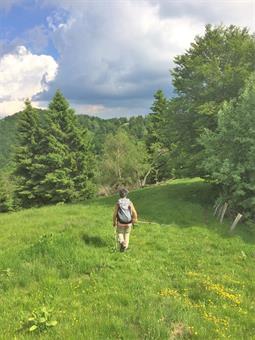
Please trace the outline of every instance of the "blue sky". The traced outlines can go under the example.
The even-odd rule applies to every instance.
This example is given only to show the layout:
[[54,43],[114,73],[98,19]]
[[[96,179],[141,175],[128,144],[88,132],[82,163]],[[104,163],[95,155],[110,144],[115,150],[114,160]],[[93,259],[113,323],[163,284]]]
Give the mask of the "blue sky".
[[35,106],[46,107],[56,89],[60,88],[77,112],[105,117],[126,116],[148,113],[156,90],[161,88],[169,98],[173,93],[169,70],[174,66],[173,57],[184,52],[197,34],[202,35],[206,23],[246,26],[253,32],[255,31],[255,4],[253,0],[209,0],[205,1],[195,0],[89,0],[0,0],[0,117],[11,114],[22,108],[24,99],[31,98]]

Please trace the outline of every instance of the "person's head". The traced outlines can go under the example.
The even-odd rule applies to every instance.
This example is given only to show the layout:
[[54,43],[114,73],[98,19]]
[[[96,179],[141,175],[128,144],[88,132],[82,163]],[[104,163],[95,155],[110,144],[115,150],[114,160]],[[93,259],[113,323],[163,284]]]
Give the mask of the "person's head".
[[126,188],[122,188],[119,190],[119,194],[121,198],[123,198],[127,197],[128,193],[128,190]]

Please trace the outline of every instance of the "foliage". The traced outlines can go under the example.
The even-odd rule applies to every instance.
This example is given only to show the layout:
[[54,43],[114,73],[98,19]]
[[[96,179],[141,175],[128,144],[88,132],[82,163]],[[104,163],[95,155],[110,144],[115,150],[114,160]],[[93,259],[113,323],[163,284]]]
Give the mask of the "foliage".
[[[130,252],[120,253],[115,251],[111,218],[116,196],[89,201],[84,204],[68,204],[25,210],[1,216],[0,251],[0,291],[1,295],[0,314],[1,335],[5,339],[23,339],[43,337],[49,339],[156,339],[170,339],[174,335],[181,337],[188,333],[196,339],[252,339],[254,334],[254,236],[244,224],[238,225],[231,237],[228,232],[230,222],[218,224],[212,216],[213,191],[209,184],[197,179],[189,180],[173,180],[168,184],[144,188],[129,194],[139,213],[140,221],[147,221],[132,230],[130,241]],[[42,305],[55,308],[49,319],[58,321],[57,327],[48,327],[46,334],[19,332],[20,321],[27,320],[32,311],[41,312]]]
[[46,203],[69,202],[75,200],[85,199],[91,197],[94,192],[94,186],[93,182],[95,163],[91,151],[89,136],[87,130],[83,129],[79,126],[73,111],[66,100],[58,90],[49,105],[49,110],[46,119],[47,123],[38,146],[38,153],[35,159],[36,163],[33,169],[33,175],[37,180],[37,184],[35,188],[35,195],[40,203]]
[[33,171],[35,163],[35,159],[37,154],[37,146],[40,140],[40,136],[41,134],[39,126],[39,117],[37,112],[33,109],[29,100],[26,100],[25,105],[25,109],[20,115],[18,123],[17,132],[17,145],[15,151],[15,169],[14,174],[16,178],[16,194],[17,198],[20,202],[23,207],[28,207],[32,205],[35,199],[35,189],[36,181],[34,180]]
[[[98,117],[83,115],[76,115],[79,124],[90,132],[91,144],[94,153],[98,155],[102,154],[104,142],[109,133],[115,133],[121,126],[134,138],[138,140],[145,140],[147,132],[146,118],[142,116],[138,116],[127,118],[120,118],[102,119]],[[16,139],[17,131],[17,123],[22,112],[20,112],[11,116],[0,119],[0,170],[6,166],[11,162],[13,153],[13,146],[17,143]],[[38,113],[41,126],[45,126],[46,122],[47,110],[35,109],[34,110]]]
[[5,212],[12,211],[14,208],[14,184],[10,177],[11,177],[9,173],[4,173],[0,174],[0,212]]
[[101,180],[102,184],[110,185],[113,189],[123,185],[130,187],[136,187],[140,186],[144,175],[145,175],[149,167],[147,154],[144,142],[136,142],[123,130],[119,129],[114,135],[110,134],[105,141],[104,150],[102,157],[101,168],[102,177]]
[[92,140],[94,145],[95,145],[94,149],[95,153],[101,155],[103,151],[103,146],[106,139],[109,134],[116,134],[117,130],[121,128],[126,131],[128,135],[136,140],[144,141],[147,134],[147,123],[146,119],[142,116],[135,116],[128,118],[124,117],[107,119],[102,119],[97,117],[93,117],[84,115],[78,115],[77,117],[80,123],[92,132]]
[[[250,34],[246,28],[239,28],[232,25],[228,27],[207,25],[204,36],[197,36],[189,49],[183,54],[175,58],[176,67],[172,70],[173,82],[178,97],[169,108],[168,122],[166,124],[165,135],[165,139],[169,139],[168,143],[176,156],[173,160],[176,165],[176,171],[182,173],[184,168],[184,175],[188,174],[191,176],[197,174],[201,175],[201,167],[197,168],[203,156],[200,154],[201,148],[198,139],[204,128],[207,128],[213,131],[217,128],[217,115],[224,102],[237,97],[244,86],[246,80],[255,69],[255,39],[254,35]],[[176,134],[168,133],[176,128]]]
[[[10,166],[13,166],[12,162],[14,157],[15,151],[15,146],[17,143],[17,138],[16,140],[18,124],[19,119],[22,114],[22,111],[10,116],[0,119],[0,170]],[[37,112],[40,122],[43,123],[44,121],[45,110],[35,108],[32,109]]]
[[0,169],[4,168],[4,167],[8,166],[11,161],[12,156],[13,152],[13,148],[16,142],[15,135],[16,137],[17,125],[18,117],[21,113],[10,116],[0,120]]
[[30,332],[43,332],[47,331],[48,328],[53,327],[57,325],[57,321],[56,320],[52,320],[51,313],[52,315],[52,309],[47,309],[46,307],[42,307],[41,309],[33,311],[31,315],[25,320],[22,323],[22,330],[26,330]]
[[155,143],[161,142],[161,132],[164,126],[165,120],[165,116],[168,104],[168,102],[162,90],[158,90],[154,95],[154,101],[151,108],[151,112],[147,117],[147,128],[148,132],[147,134],[146,143],[149,147]]
[[255,147],[255,74],[249,80],[244,91],[237,100],[225,104],[219,114],[217,130],[214,132],[207,130],[201,138],[201,142],[205,149],[203,166],[211,179],[216,183],[221,185],[223,197],[235,208],[241,209],[242,212],[250,213],[253,218],[255,217],[255,185],[255,161],[254,157]]
[[148,178],[148,182],[153,183],[167,179],[171,177],[171,170],[173,170],[169,168],[169,154],[168,150],[164,141],[162,132],[165,127],[166,115],[169,103],[164,94],[162,90],[158,90],[154,95],[154,101],[151,108],[151,112],[146,118],[147,133],[145,139],[149,157],[150,168],[147,174]]

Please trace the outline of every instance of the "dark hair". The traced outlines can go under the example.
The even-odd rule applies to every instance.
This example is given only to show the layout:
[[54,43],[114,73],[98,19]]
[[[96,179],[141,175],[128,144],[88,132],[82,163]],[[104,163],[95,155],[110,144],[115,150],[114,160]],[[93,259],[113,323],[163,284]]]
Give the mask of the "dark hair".
[[121,198],[123,198],[127,196],[129,192],[128,191],[126,188],[122,188],[119,190],[119,194]]

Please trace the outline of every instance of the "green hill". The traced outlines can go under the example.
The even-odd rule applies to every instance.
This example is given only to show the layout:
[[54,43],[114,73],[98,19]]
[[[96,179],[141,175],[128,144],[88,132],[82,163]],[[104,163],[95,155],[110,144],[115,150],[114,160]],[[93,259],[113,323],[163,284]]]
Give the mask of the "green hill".
[[[95,152],[97,154],[101,152],[103,144],[107,134],[116,132],[119,127],[125,125],[127,130],[133,136],[138,139],[143,139],[146,133],[146,123],[145,118],[141,116],[131,117],[129,119],[125,118],[121,118],[101,119],[102,118],[86,115],[77,115],[79,121],[81,125],[85,127],[92,133]],[[0,119],[0,169],[6,166],[10,163],[12,155],[13,150],[13,146],[15,145],[17,125],[19,113],[15,113],[17,114]],[[38,109],[40,115],[42,120],[44,120],[45,110]]]
[[244,225],[238,225],[234,235],[228,235],[229,222],[219,225],[212,216],[213,193],[210,186],[200,180],[178,180],[164,185],[146,188],[131,193],[130,197],[136,205],[141,220],[149,223],[141,223],[132,231],[129,252],[121,253],[115,250],[114,230],[111,223],[112,207],[117,197],[98,199],[82,204],[53,206],[0,215],[0,291],[1,295],[0,314],[1,339],[30,339],[39,335],[38,329],[47,328],[40,336],[44,339],[224,339],[254,339],[255,329],[254,312],[255,306],[254,233]]

